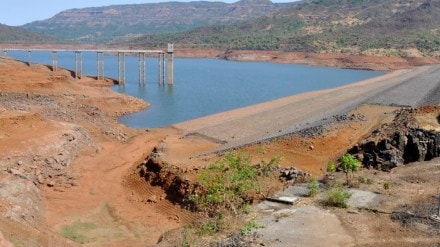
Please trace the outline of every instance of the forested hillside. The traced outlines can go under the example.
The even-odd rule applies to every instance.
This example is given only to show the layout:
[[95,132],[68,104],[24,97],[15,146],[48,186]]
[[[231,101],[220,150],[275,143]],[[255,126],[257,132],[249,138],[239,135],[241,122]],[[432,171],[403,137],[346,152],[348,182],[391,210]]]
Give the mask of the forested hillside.
[[437,55],[440,48],[440,0],[339,0],[313,0],[300,2],[292,7],[270,15],[230,25],[220,25],[198,28],[192,31],[174,34],[144,36],[132,40],[132,45],[162,46],[167,43],[175,43],[181,46],[190,47],[210,47],[230,49],[245,49],[326,52],[339,52],[390,55],[410,55],[410,53],[421,53],[427,55]]

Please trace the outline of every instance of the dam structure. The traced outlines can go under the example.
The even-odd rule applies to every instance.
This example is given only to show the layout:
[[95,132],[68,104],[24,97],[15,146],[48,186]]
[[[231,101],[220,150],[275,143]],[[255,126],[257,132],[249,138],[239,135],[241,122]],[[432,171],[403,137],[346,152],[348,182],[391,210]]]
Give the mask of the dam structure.
[[147,77],[146,71],[147,62],[147,58],[152,57],[157,57],[158,65],[158,84],[165,84],[165,80],[167,77],[167,83],[170,85],[174,84],[174,44],[168,44],[168,48],[166,51],[162,50],[134,50],[112,49],[45,49],[31,48],[27,49],[23,48],[3,48],[3,55],[7,56],[9,51],[17,51],[28,52],[28,59],[27,64],[32,67],[32,52],[47,52],[51,53],[51,67],[52,71],[58,71],[58,52],[74,52],[74,77],[80,80],[83,75],[83,52],[96,52],[96,80],[104,80],[105,76],[104,70],[105,56],[117,56],[118,59],[117,64],[118,76],[117,80],[120,85],[124,85],[126,76],[126,56],[134,56],[138,57],[138,77],[139,85],[146,85]]

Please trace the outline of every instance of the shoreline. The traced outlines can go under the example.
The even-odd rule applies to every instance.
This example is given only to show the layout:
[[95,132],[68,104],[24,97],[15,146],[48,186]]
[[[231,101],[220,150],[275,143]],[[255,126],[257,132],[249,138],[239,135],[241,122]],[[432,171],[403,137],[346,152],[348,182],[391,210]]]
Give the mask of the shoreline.
[[[440,58],[428,57],[409,57],[385,56],[357,55],[338,53],[322,53],[300,52],[292,52],[256,50],[233,50],[210,48],[203,49],[197,48],[175,48],[175,57],[186,58],[214,58],[235,61],[254,61],[269,62],[291,64],[299,64],[315,66],[322,66],[349,69],[371,70],[380,71],[388,71],[411,68],[419,66],[439,64]],[[74,45],[70,44],[65,45],[61,44],[33,44],[29,45],[17,44],[1,44],[0,47],[7,48],[34,48],[55,49],[59,48],[84,49],[103,49],[104,46],[107,49],[147,49],[144,47],[112,46],[113,45],[102,46],[87,44]]]

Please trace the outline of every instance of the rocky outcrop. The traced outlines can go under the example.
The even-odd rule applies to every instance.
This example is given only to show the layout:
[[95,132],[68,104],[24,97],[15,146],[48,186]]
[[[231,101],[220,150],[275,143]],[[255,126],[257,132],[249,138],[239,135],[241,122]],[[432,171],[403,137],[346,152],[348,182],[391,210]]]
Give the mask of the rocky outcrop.
[[160,186],[164,190],[166,194],[166,198],[174,203],[178,203],[181,205],[188,205],[189,201],[185,199],[189,196],[195,193],[199,189],[200,189],[199,185],[192,182],[185,176],[185,172],[177,167],[168,164],[155,155],[154,150],[151,155],[137,167],[137,171],[140,176],[144,178],[149,183],[154,186]]
[[371,136],[360,143],[351,148],[348,152],[355,155],[362,163],[364,167],[378,169],[388,171],[400,164],[406,164],[421,161],[427,161],[440,156],[440,132],[421,128],[417,120],[417,116],[426,114],[435,115],[440,109],[436,107],[422,107],[418,109],[403,109],[396,112],[396,116],[393,122],[384,125],[374,131]]
[[281,171],[280,172],[280,179],[286,181],[293,182],[291,183],[299,182],[303,182],[308,180],[311,176],[310,174],[304,171],[298,169],[294,167],[289,167],[287,168],[278,168],[277,170]]
[[349,150],[349,153],[355,154],[362,162],[365,167],[371,167],[383,170],[388,171],[400,164],[405,164],[420,161],[427,161],[440,156],[440,132],[428,131],[421,129],[410,129],[406,132],[397,132],[389,139],[385,138],[378,142],[376,141],[365,141]]

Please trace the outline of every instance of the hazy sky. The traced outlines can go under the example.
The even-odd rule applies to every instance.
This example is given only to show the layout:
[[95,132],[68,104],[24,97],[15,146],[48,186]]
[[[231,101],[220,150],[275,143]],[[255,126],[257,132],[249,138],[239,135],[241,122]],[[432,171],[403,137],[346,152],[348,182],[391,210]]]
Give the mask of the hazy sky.
[[[22,25],[37,20],[47,19],[63,10],[74,8],[94,7],[121,4],[144,3],[167,2],[163,0],[72,0],[68,1],[64,0],[1,0],[0,17],[0,23],[13,26]],[[292,2],[297,0],[272,0],[272,2]],[[237,0],[220,0],[220,1],[229,3],[239,1]],[[173,1],[188,2],[191,0],[174,0]],[[210,2],[215,0],[206,0]]]

